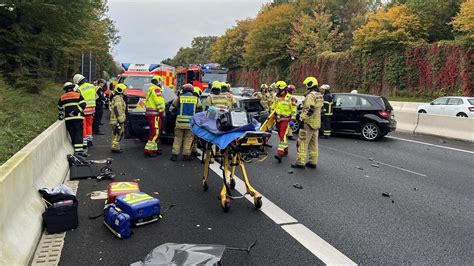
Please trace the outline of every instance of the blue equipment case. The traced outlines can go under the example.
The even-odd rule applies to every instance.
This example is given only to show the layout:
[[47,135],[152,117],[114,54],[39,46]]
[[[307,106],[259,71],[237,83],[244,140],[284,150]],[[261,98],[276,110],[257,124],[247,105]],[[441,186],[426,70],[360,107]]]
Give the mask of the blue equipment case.
[[131,224],[131,220],[129,215],[125,213],[113,204],[108,204],[104,209],[104,223],[109,230],[120,239],[124,239],[128,238],[132,235]]
[[157,221],[160,217],[161,208],[160,207],[160,200],[153,197],[145,193],[141,192],[136,192],[123,195],[117,196],[116,201],[117,206],[124,212],[130,216],[132,223],[136,226],[144,225],[153,222]]

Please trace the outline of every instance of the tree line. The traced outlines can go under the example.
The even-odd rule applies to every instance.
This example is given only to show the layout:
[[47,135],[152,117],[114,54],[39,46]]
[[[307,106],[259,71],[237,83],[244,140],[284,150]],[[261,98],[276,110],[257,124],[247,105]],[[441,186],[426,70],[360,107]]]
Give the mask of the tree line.
[[105,15],[108,9],[106,0],[81,0],[75,1],[53,0],[36,1],[22,0],[4,0],[0,5],[0,73],[10,85],[17,87],[23,87],[33,91],[38,91],[41,87],[41,81],[53,80],[61,82],[71,78],[73,74],[80,70],[82,53],[92,54],[96,59],[97,67],[100,72],[99,76],[116,75],[117,67],[110,53],[111,47],[119,42],[120,38],[112,20]]

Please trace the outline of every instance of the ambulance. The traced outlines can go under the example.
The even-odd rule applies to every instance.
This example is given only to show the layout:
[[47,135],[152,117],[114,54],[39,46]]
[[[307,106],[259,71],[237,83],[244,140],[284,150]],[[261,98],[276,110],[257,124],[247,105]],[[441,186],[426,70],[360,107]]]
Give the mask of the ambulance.
[[163,121],[162,136],[167,137],[173,136],[175,120],[170,118],[169,105],[177,97],[171,87],[175,85],[175,68],[171,66],[163,64],[145,64],[123,63],[121,65],[122,70],[118,78],[119,83],[123,83],[128,86],[125,95],[125,100],[127,105],[126,114],[127,118],[125,126],[125,138],[139,138],[144,140],[147,138],[149,127],[145,114],[146,108],[145,109],[146,91],[151,84],[151,80],[154,75],[158,75],[163,77],[164,81],[163,95],[165,99],[167,107],[165,115],[169,117]]

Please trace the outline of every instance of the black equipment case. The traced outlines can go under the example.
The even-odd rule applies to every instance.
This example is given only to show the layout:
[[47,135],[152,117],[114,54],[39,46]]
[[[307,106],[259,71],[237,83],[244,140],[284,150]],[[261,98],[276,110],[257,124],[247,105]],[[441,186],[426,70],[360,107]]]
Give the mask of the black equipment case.
[[78,201],[74,195],[62,194],[58,194],[53,196],[45,195],[40,191],[48,206],[45,211],[42,215],[43,219],[43,223],[45,227],[47,232],[52,234],[57,233],[64,232],[78,227]]
[[71,154],[67,156],[70,168],[70,180],[80,179],[95,178],[100,174],[100,172],[96,164],[93,163],[80,156],[76,155],[71,155]]

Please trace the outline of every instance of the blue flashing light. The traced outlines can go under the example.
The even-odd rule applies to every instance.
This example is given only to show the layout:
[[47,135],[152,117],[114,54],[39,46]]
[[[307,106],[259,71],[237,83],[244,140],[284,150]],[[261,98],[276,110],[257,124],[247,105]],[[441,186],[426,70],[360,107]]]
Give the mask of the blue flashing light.
[[122,63],[122,67],[125,71],[129,71],[128,70],[131,64],[129,63]]
[[161,67],[160,66],[160,64],[151,64],[149,68],[150,73],[151,72],[157,68]]

